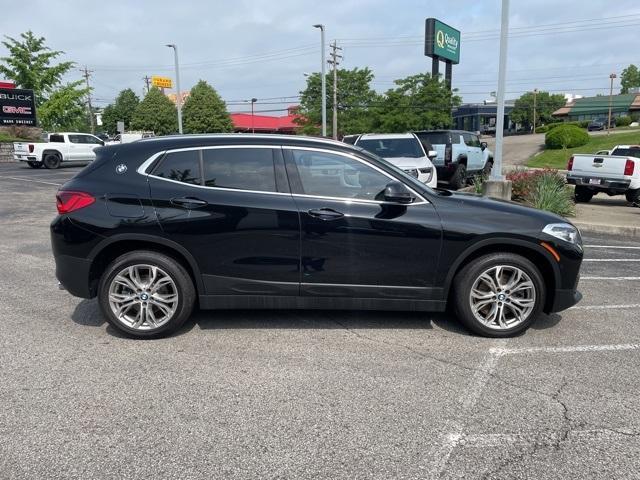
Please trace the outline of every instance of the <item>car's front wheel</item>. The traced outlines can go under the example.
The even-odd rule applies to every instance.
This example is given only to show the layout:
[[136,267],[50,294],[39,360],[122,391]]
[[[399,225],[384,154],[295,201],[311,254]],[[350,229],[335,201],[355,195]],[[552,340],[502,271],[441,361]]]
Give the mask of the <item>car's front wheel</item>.
[[181,326],[190,316],[194,306],[196,297],[195,287],[188,273],[182,265],[171,257],[152,251],[134,251],[116,258],[107,268],[102,276],[98,291],[98,298],[101,309],[108,322],[119,330],[131,336],[140,337],[156,337],[168,334]]
[[454,308],[458,317],[467,329],[474,333],[489,337],[506,337],[516,335],[527,329],[541,312],[545,302],[545,284],[540,272],[532,262],[520,255],[508,253],[496,253],[483,256],[467,264],[455,277],[453,294]]

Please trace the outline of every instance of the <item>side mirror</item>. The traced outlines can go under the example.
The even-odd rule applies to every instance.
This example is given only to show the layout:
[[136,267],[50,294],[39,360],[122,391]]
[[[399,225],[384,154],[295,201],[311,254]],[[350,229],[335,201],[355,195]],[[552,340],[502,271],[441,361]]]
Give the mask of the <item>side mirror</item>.
[[100,139],[99,143],[102,147],[103,146],[105,145],[105,141],[101,140]]
[[427,153],[427,158],[428,156],[429,160],[432,160],[436,158],[438,154],[437,151],[433,150],[429,150]]
[[384,197],[385,201],[398,203],[405,204],[409,204],[413,202],[415,198],[412,194],[410,190],[402,183],[397,181],[392,181],[386,185],[384,193]]
[[487,142],[481,142],[480,145],[481,149],[483,150],[487,148],[488,146]]

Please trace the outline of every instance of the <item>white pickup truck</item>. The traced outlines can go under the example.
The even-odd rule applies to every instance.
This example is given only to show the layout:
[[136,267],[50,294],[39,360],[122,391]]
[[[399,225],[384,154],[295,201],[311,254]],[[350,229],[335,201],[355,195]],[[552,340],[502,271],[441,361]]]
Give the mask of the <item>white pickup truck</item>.
[[640,145],[618,145],[610,151],[598,151],[595,155],[575,154],[570,157],[567,168],[567,183],[575,185],[575,202],[588,202],[597,192],[604,192],[611,196],[624,194],[628,202],[640,207]]
[[13,144],[14,150],[14,160],[25,162],[32,168],[39,168],[44,166],[49,169],[54,169],[59,167],[63,163],[87,163],[93,161],[95,157],[94,149],[104,145],[104,141],[93,135],[82,133],[68,132],[70,133],[52,133],[48,135],[48,141],[43,143],[29,142],[16,142]]

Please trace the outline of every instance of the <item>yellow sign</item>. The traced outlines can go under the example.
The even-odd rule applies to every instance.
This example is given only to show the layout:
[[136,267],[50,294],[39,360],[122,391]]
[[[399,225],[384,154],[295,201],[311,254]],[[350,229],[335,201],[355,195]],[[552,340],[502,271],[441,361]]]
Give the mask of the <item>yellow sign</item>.
[[157,76],[152,76],[152,85],[156,87],[163,88],[171,88],[173,87],[173,83],[171,78],[167,77]]

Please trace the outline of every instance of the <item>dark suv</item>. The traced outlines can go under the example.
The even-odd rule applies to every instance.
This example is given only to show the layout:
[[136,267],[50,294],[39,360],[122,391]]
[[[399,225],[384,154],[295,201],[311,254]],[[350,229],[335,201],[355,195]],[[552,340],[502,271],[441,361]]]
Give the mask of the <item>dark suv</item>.
[[96,149],[97,159],[62,187],[57,195],[58,215],[50,227],[58,280],[71,294],[85,298],[97,297],[104,316],[115,327],[135,337],[159,336],[176,329],[188,318],[196,305],[204,309],[327,309],[443,311],[449,303],[467,328],[481,335],[501,337],[524,331],[541,312],[556,312],[572,306],[581,298],[576,289],[583,252],[578,230],[561,217],[508,202],[432,189],[375,155],[344,143],[301,136],[221,135],[162,137]]

